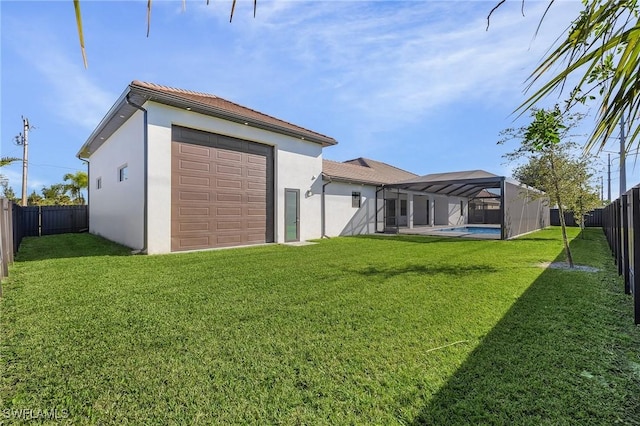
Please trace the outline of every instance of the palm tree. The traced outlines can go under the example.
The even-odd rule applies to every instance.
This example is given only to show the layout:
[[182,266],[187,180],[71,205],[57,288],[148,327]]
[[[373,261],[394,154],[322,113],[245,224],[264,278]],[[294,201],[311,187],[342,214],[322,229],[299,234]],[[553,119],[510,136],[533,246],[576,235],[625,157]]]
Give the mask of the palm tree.
[[67,185],[60,183],[57,184],[53,184],[47,187],[44,185],[41,191],[43,197],[39,201],[39,205],[71,205],[71,198],[66,194],[67,190]]
[[[573,22],[566,35],[532,73],[529,79],[529,88],[551,73],[549,80],[518,107],[517,111],[525,113],[539,101],[557,90],[562,91],[569,80],[574,78],[577,83],[570,92],[567,102],[567,110],[578,104],[594,100],[598,106],[595,127],[585,145],[585,151],[595,147],[599,150],[603,149],[606,142],[617,129],[618,124],[626,120],[629,137],[626,149],[640,142],[640,126],[637,122],[637,116],[640,111],[640,80],[637,76],[640,72],[640,3],[632,1],[585,0],[583,9]],[[490,13],[488,18],[507,0],[500,0]],[[550,0],[542,19],[542,23],[554,0]]]
[[20,159],[19,158],[11,157],[1,157],[0,160],[0,167],[3,167],[11,164],[16,161],[20,161]]
[[63,179],[65,182],[69,181],[69,183],[64,186],[66,191],[69,191],[73,200],[77,204],[84,204],[85,202],[84,198],[82,194],[82,190],[88,188],[88,174],[83,171],[78,171],[75,173],[68,173],[64,175]]
[[[80,5],[80,0],[73,0],[76,18],[78,33],[81,49],[84,65],[86,69],[88,66],[84,42],[81,14]],[[152,0],[147,0],[147,38],[149,35],[150,30],[150,26],[151,10]],[[230,19],[230,23],[232,20],[236,4],[236,0],[233,0],[231,8]],[[257,0],[254,0],[254,17],[255,19],[257,4]],[[186,9],[186,0],[182,0],[183,10]],[[209,5],[210,0],[206,0],[206,4]]]

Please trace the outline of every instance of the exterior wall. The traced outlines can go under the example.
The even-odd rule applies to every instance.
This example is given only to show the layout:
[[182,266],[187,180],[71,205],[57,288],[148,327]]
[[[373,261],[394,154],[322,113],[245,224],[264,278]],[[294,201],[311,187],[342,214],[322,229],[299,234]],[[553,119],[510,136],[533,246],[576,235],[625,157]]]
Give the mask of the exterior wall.
[[507,182],[505,182],[504,206],[505,222],[505,231],[507,239],[550,226],[548,197],[540,197],[539,192]]
[[[468,199],[459,197],[434,196],[435,204],[435,212],[434,225],[440,225],[457,226],[467,224],[468,212]],[[461,201],[463,209],[461,211]]]
[[428,210],[428,205],[429,199],[427,196],[419,195],[413,195],[413,226],[420,226],[429,225]]
[[449,218],[449,203],[447,198],[443,197],[434,197],[434,225],[438,226],[439,225],[450,225]]
[[[325,187],[325,232],[326,236],[372,234],[376,232],[376,186],[352,184],[339,182],[330,182]],[[360,192],[361,196],[361,208],[355,208],[352,205],[352,192]]]
[[321,238],[321,195],[322,147],[318,144],[220,119],[148,101],[144,106],[148,111],[148,171],[148,254],[170,252],[171,244],[171,129],[173,124],[274,146],[275,168],[275,212],[274,225],[276,242],[284,242],[284,189],[288,188],[300,190],[300,240]]
[[[467,224],[468,210],[468,201],[466,198],[456,197],[451,197],[448,199],[449,207],[449,225],[457,226]],[[461,202],[462,204],[462,211],[461,208]]]
[[[126,122],[95,152],[90,155],[90,200],[89,209],[90,223],[90,232],[135,249],[142,249],[144,245],[143,238],[143,219],[144,177],[143,116],[142,112],[137,112]],[[127,180],[120,182],[118,172],[119,168],[127,164]],[[101,189],[97,188],[97,179],[101,179]]]

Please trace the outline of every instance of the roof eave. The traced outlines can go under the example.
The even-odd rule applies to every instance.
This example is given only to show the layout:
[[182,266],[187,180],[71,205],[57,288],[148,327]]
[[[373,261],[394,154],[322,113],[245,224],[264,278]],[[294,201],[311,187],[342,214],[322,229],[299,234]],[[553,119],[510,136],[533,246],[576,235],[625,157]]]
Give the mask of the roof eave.
[[311,142],[321,144],[323,147],[328,146],[336,145],[337,141],[332,138],[314,134],[309,132],[296,131],[285,127],[265,122],[239,114],[191,100],[185,100],[179,96],[144,87],[136,86],[130,86],[132,91],[143,96],[149,101],[153,101],[170,106],[181,108],[245,125]]
[[376,181],[370,181],[363,179],[357,179],[347,178],[339,176],[335,176],[322,172],[322,176],[323,180],[332,182],[335,181],[343,183],[352,184],[365,185],[378,186],[382,186],[386,185],[382,182]]
[[136,104],[143,105],[148,101],[154,101],[165,105],[172,106],[246,125],[322,145],[324,147],[336,145],[337,141],[332,138],[305,132],[298,132],[285,127],[263,122],[255,119],[197,102],[183,99],[177,96],[155,90],[134,85],[129,85],[103,118],[77,153],[78,158],[89,158],[102,144],[108,138],[126,121],[138,110],[127,102],[127,97],[133,97]]
[[105,132],[108,126],[116,116],[123,119],[121,124],[131,117],[132,114],[127,117],[120,113],[123,108],[127,103],[126,99],[130,92],[129,86],[122,94],[102,119],[87,139],[78,152],[76,156],[79,158],[89,158],[91,154],[97,150],[108,137],[110,137],[113,132]]

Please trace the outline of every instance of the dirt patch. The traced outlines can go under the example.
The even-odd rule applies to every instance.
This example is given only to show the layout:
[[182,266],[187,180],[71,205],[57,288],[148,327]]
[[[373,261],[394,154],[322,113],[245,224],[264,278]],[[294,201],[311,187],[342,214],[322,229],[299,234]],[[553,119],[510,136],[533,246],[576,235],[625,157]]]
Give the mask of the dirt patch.
[[542,268],[560,269],[570,271],[574,271],[589,272],[591,273],[600,271],[599,269],[594,267],[583,265],[576,265],[572,268],[570,268],[568,263],[564,262],[544,262],[537,265]]

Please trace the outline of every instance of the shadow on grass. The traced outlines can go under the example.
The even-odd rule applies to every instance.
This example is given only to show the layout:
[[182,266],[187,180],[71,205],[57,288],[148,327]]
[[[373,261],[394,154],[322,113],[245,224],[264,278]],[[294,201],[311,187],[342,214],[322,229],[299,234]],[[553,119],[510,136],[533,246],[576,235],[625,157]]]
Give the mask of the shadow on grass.
[[38,261],[52,259],[104,256],[125,256],[130,255],[131,249],[110,241],[98,236],[86,233],[78,234],[64,234],[35,237],[27,237],[22,240],[20,247],[15,259],[16,262]]
[[[603,239],[591,234],[586,240],[574,239],[571,245],[577,256],[607,266],[607,270],[597,273],[546,269],[531,285],[413,421],[413,425],[468,424],[611,424],[616,423],[637,424],[640,417],[640,403],[636,397],[640,392],[640,380],[634,370],[638,364],[637,353],[640,337],[632,323],[631,303],[624,295],[620,282],[611,266],[612,262]],[[555,261],[565,259],[562,253]]]
[[413,264],[395,268],[381,268],[374,266],[370,266],[355,270],[353,269],[345,271],[347,272],[360,274],[370,278],[374,278],[387,279],[406,274],[415,274],[426,275],[445,274],[449,276],[463,276],[476,273],[483,274],[497,272],[498,269],[489,265],[437,265]]
[[501,240],[484,239],[480,238],[465,238],[453,236],[448,236],[442,237],[438,236],[420,235],[389,234],[379,235],[372,234],[370,235],[357,235],[350,238],[383,240],[404,243],[462,243],[466,244],[471,241],[476,242],[497,241]]

